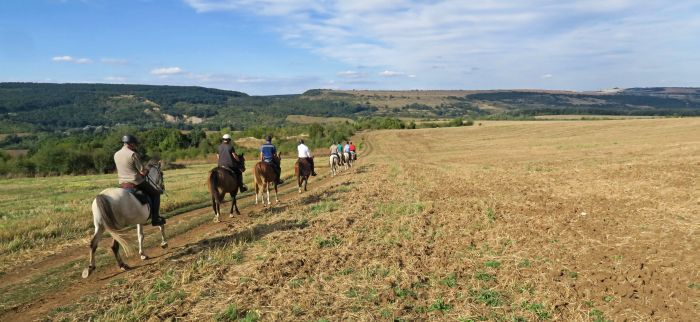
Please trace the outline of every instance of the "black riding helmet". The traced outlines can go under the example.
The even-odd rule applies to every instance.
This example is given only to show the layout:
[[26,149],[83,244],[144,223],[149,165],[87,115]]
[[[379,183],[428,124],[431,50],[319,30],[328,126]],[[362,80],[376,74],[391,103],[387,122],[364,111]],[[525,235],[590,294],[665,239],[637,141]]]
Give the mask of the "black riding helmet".
[[122,143],[129,144],[138,144],[138,142],[137,138],[132,135],[128,134],[127,134],[122,137]]

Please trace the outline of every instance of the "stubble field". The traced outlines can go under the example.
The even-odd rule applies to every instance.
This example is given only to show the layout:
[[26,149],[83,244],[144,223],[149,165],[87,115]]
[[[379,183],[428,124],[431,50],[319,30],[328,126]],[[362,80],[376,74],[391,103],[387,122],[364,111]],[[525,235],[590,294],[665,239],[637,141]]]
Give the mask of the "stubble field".
[[[698,231],[700,220],[700,119],[653,119],[649,120],[493,122],[474,127],[370,132],[360,134],[356,141],[364,141],[356,167],[333,178],[313,179],[306,194],[284,194],[282,203],[267,211],[249,204],[241,209],[245,215],[217,225],[204,220],[195,228],[177,233],[169,250],[149,249],[155,258],[142,264],[135,258],[128,259],[136,268],[126,273],[117,272],[104,247],[97,275],[81,281],[77,276],[85,262],[55,268],[71,272],[58,281],[63,287],[6,311],[2,319],[199,320],[292,320],[307,321],[378,320],[513,321],[564,320],[569,321],[644,320],[693,321],[700,317],[700,265]],[[203,209],[172,217],[168,224],[186,219],[211,218],[211,212]],[[11,291],[28,281],[18,280],[17,284],[3,287]],[[150,229],[146,240],[157,240]]]

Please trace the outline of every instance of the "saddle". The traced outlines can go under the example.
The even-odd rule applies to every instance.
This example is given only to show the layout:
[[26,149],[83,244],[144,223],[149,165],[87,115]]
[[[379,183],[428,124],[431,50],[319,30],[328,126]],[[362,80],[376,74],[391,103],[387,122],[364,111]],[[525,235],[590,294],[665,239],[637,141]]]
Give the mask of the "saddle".
[[130,193],[143,205],[147,205],[146,204],[150,205],[150,197],[143,191],[139,189],[137,189],[135,185],[131,183],[122,183],[119,187],[126,190]]

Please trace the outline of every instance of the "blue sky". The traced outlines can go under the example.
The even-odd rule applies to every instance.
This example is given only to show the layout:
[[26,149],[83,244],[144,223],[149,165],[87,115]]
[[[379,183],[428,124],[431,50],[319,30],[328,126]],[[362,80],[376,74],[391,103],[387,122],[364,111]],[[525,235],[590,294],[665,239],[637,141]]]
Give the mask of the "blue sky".
[[700,1],[630,0],[424,0],[121,0],[2,0],[0,4],[0,81],[133,83],[150,84],[192,85],[238,90],[253,94],[276,94],[299,93],[311,88],[364,89],[497,89],[530,88],[592,90],[613,87],[658,86],[700,86]]

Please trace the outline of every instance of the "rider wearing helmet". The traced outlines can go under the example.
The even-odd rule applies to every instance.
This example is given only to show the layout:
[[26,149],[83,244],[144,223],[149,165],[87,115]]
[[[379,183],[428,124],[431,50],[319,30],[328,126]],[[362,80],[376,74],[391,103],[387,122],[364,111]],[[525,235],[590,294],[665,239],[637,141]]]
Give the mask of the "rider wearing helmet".
[[277,184],[281,184],[284,182],[280,179],[281,171],[281,167],[279,163],[279,157],[277,153],[276,147],[271,143],[272,137],[268,135],[266,138],[266,143],[260,147],[260,157],[261,161],[265,162],[273,166],[275,170],[277,177]]
[[228,134],[224,134],[222,138],[222,144],[218,148],[217,158],[218,162],[218,166],[227,169],[233,176],[237,178],[240,183],[240,193],[244,192],[248,190],[243,181],[242,173],[239,167],[234,164],[234,160],[238,163],[240,163],[240,159],[236,153],[234,148],[231,143],[231,136]]
[[304,140],[300,138],[298,148],[298,158],[307,160],[311,168],[312,176],[316,176],[317,174],[314,169],[314,164],[313,157],[308,147],[304,144]]
[[138,141],[134,136],[127,134],[122,137],[123,147],[114,154],[114,159],[116,166],[120,187],[132,191],[136,189],[143,191],[149,196],[150,212],[152,225],[157,226],[164,225],[166,221],[159,215],[160,197],[160,192],[155,190],[145,179],[149,171],[149,168],[144,167],[137,152]]

